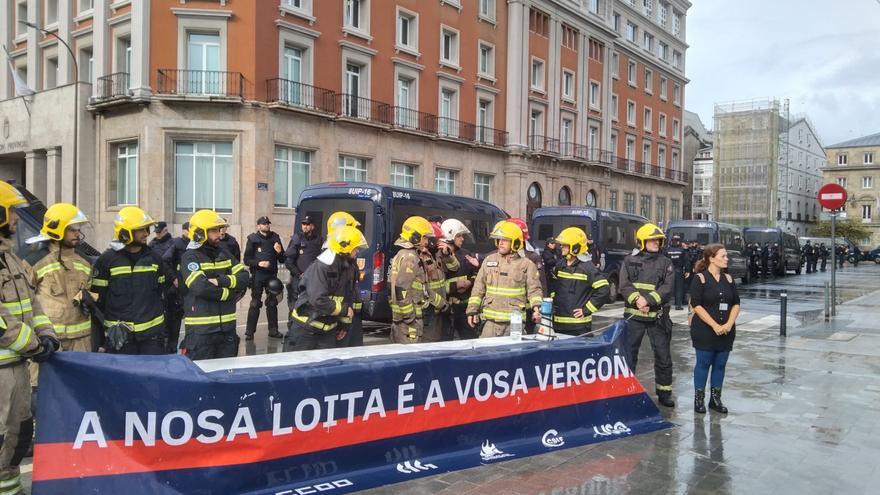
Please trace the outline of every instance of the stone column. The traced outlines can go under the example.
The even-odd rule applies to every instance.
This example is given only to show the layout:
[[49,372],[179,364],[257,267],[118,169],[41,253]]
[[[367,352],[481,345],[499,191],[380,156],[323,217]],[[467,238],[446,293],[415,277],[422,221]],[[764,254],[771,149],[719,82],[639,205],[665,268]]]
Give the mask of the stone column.
[[[29,27],[27,29],[27,83],[30,88],[35,91],[40,91],[43,89],[42,78],[43,71],[42,56],[42,50],[38,44],[43,35],[37,30]],[[28,6],[28,21],[42,27],[42,0],[27,0]]]
[[46,149],[46,174],[45,178],[46,188],[46,192],[44,202],[48,206],[60,201],[62,196],[61,192],[63,188],[62,186],[64,182],[62,174],[62,149],[58,147]]
[[526,8],[522,0],[510,0],[508,4],[508,47],[507,52],[506,129],[509,133],[509,147],[516,149],[526,148],[525,124],[527,120],[527,91],[528,85],[525,62],[528,56],[528,38],[527,19],[525,15]]
[[25,187],[42,201],[46,202],[46,175],[47,160],[45,152],[38,150],[26,151],[25,158],[26,163],[25,172]]
[[[109,15],[108,6],[110,0],[94,0],[93,29],[93,61],[94,77],[96,81],[100,77],[110,74],[112,66],[110,62],[110,33],[107,21]],[[101,85],[96,83],[92,89],[92,95],[97,97]]]
[[150,0],[132,0],[131,39],[132,46],[131,79],[130,85],[134,98],[147,98],[151,95],[149,66],[150,26]]
[[[73,50],[77,49],[70,34],[72,25],[72,15],[71,13],[74,8],[73,4],[77,3],[76,0],[59,0],[57,8],[58,36],[70,45]],[[58,43],[57,48],[59,69],[57,85],[60,86],[74,82],[74,70],[75,62],[63,44]],[[73,55],[76,56],[75,50]]]
[[[15,32],[15,27],[12,23],[12,15],[10,15],[13,11],[14,5],[11,0],[0,0],[0,12],[5,18],[0,21],[0,44],[6,45],[8,49],[12,45],[11,41]],[[8,64],[4,62],[4,66],[0,72],[0,101],[11,98],[13,94],[11,89],[12,85]],[[5,59],[5,52],[3,56]]]

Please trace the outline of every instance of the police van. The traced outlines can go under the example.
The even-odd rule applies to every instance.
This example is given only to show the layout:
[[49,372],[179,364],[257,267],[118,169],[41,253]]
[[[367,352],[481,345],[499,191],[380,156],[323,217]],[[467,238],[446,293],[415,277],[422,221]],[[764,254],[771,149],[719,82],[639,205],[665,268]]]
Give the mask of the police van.
[[390,321],[389,293],[390,289],[388,282],[390,261],[399,249],[394,244],[398,237],[403,223],[408,217],[418,215],[433,221],[440,221],[450,218],[458,219],[466,225],[472,234],[465,242],[465,248],[473,252],[483,254],[495,250],[494,243],[488,235],[496,222],[509,217],[504,211],[491,203],[471,198],[371,183],[334,182],[318,184],[306,187],[300,195],[295,230],[299,231],[300,219],[304,216],[309,216],[322,236],[326,236],[326,220],[333,212],[342,211],[350,213],[359,223],[370,247],[359,254],[358,263],[361,279],[359,288],[364,305],[362,310],[364,319],[375,321]]
[[616,300],[618,292],[619,270],[625,256],[630,254],[637,245],[635,234],[639,227],[648,222],[646,218],[637,215],[591,207],[547,207],[538,209],[534,212],[530,227],[531,242],[537,249],[542,250],[547,239],[555,236],[568,227],[578,227],[586,233],[591,241],[590,250],[594,262],[610,282],[611,300]]
[[695,241],[704,247],[710,244],[720,244],[724,246],[728,254],[728,272],[732,277],[741,279],[743,284],[749,284],[750,276],[748,268],[748,261],[745,255],[745,246],[742,228],[735,225],[703,220],[677,220],[669,223],[666,234],[668,239],[675,235],[679,236],[683,242]]
[[781,258],[781,262],[776,276],[785,276],[788,270],[792,270],[797,274],[801,274],[803,262],[801,249],[797,239],[794,235],[784,231],[780,228],[760,227],[747,227],[742,230],[746,244],[756,243],[761,246],[768,242],[770,246],[776,243],[779,247]]

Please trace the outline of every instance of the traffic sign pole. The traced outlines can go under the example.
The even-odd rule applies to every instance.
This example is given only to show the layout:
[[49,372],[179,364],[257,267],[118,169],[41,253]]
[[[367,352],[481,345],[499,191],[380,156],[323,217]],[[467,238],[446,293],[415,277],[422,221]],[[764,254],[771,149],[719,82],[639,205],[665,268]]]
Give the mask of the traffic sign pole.
[[836,267],[837,263],[836,258],[836,220],[838,215],[837,212],[832,212],[831,217],[832,260],[831,279],[831,315],[836,317]]
[[847,194],[845,188],[835,183],[822,185],[818,192],[818,199],[821,206],[831,211],[831,229],[832,251],[831,292],[831,315],[836,317],[836,268],[837,264],[836,253],[836,220],[840,210],[846,205]]

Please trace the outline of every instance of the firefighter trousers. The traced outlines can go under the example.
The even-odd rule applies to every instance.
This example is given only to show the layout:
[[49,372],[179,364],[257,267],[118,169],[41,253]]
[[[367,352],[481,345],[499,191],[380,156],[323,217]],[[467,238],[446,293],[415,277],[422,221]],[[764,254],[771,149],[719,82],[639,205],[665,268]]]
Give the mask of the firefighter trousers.
[[19,465],[29,448],[33,438],[33,419],[31,415],[31,391],[28,366],[23,361],[13,365],[0,368],[0,440],[0,488],[0,493],[18,494],[21,489]]
[[408,344],[421,343],[423,334],[423,319],[419,317],[411,317],[406,319],[392,322],[390,336],[392,343]]
[[426,308],[423,312],[423,333],[421,341],[425,343],[434,342],[439,342],[442,340],[443,328],[443,319],[448,317],[448,312],[438,312],[433,306]]
[[630,361],[631,371],[635,372],[638,360],[639,349],[646,332],[649,338],[654,357],[655,384],[658,392],[672,392],[672,373],[673,369],[671,355],[671,321],[666,324],[668,317],[664,315],[661,319],[653,322],[644,322],[631,319],[627,322],[630,350]]
[[483,322],[480,338],[486,338],[506,336],[510,336],[510,322],[498,322],[491,320],[487,320]]

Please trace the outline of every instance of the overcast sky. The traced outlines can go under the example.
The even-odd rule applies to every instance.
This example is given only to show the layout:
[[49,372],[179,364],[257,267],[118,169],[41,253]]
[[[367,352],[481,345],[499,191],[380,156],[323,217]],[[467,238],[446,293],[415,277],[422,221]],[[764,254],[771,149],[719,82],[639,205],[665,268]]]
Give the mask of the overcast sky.
[[817,128],[821,143],[826,146],[857,137],[880,132],[880,0],[691,0],[693,4],[687,15],[687,75],[690,79],[686,92],[686,108],[698,113],[706,127],[713,128],[714,103],[766,97],[789,98],[791,113],[806,113]]

